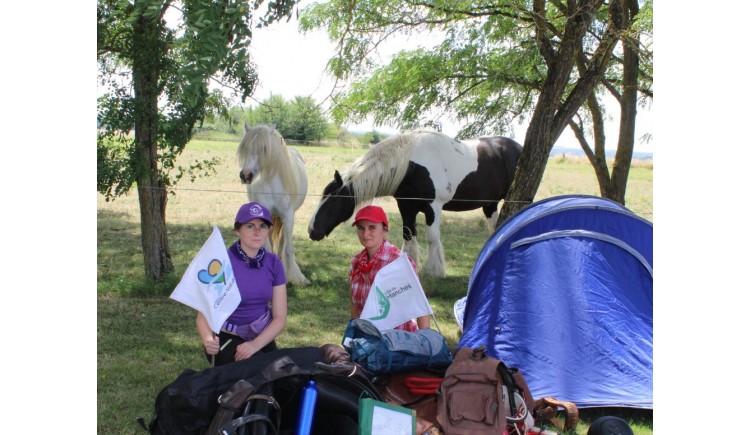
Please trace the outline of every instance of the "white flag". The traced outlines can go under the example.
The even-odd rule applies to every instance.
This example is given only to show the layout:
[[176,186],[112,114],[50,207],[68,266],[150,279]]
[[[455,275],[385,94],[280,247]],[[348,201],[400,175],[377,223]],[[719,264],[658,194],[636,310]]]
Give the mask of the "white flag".
[[180,282],[169,297],[201,312],[205,316],[212,331],[218,334],[222,325],[239,305],[241,298],[228,254],[218,227],[214,226],[213,231],[185,272]]
[[359,318],[369,320],[381,331],[393,328],[417,317],[433,313],[417,276],[408,259],[407,255],[402,253],[399,258],[385,266],[377,273]]

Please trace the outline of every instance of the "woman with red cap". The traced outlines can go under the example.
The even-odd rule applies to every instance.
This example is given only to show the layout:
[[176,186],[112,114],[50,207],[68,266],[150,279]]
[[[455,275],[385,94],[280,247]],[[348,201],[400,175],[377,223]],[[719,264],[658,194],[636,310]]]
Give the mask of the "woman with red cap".
[[[388,231],[388,219],[383,209],[377,206],[369,205],[359,210],[352,226],[356,226],[358,238],[364,249],[353,257],[350,267],[351,303],[351,318],[359,318],[377,272],[385,266],[398,258],[402,253],[399,249],[386,240],[386,235]],[[416,322],[412,320],[393,328],[413,332],[418,329],[430,327],[430,319],[429,315],[418,317]],[[416,272],[416,267],[414,261],[408,257],[410,263]]]
[[242,301],[222,326],[219,336],[214,335],[204,315],[199,311],[196,320],[196,327],[203,343],[206,355],[209,361],[213,355],[215,366],[249,358],[254,355],[269,352],[277,349],[275,339],[284,330],[287,316],[286,276],[282,262],[274,253],[268,252],[264,248],[272,222],[269,210],[264,206],[256,202],[250,202],[241,206],[235,218],[234,230],[239,238],[227,251]]

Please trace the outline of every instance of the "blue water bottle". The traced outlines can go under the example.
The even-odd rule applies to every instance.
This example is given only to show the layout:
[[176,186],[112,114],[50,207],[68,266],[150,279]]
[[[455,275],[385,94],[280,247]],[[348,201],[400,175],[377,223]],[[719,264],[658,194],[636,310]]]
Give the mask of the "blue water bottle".
[[311,432],[313,421],[315,404],[317,399],[318,393],[314,380],[310,380],[302,390],[301,401],[295,435],[309,435]]

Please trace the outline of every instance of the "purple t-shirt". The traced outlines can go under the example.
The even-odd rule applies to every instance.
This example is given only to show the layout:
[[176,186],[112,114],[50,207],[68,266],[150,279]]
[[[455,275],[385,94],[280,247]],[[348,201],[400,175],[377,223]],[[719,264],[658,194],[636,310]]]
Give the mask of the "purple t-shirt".
[[238,325],[242,325],[251,323],[265,313],[268,305],[272,298],[273,287],[286,283],[285,271],[281,260],[273,253],[266,251],[261,269],[251,268],[240,258],[238,253],[230,247],[228,253],[241,297],[241,302],[233,313],[226,321]]

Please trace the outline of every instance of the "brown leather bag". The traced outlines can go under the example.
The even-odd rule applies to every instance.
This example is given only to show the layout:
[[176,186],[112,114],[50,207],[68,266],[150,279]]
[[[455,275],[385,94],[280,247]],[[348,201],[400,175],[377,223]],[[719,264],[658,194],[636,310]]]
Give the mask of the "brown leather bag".
[[412,409],[416,411],[416,434],[421,435],[426,433],[432,435],[442,434],[439,429],[436,417],[437,413],[437,400],[436,391],[417,391],[409,386],[409,380],[415,379],[442,381],[442,374],[430,371],[418,370],[391,374],[387,376],[381,376],[382,382],[377,385],[379,391],[385,402],[395,405]]
[[456,353],[452,364],[447,368],[444,379],[439,389],[437,404],[437,420],[446,435],[461,435],[502,434],[506,429],[506,418],[503,397],[503,381],[498,372],[498,360],[486,355],[483,348],[460,348]]
[[[416,434],[421,435],[425,434],[432,435],[442,435],[436,420],[437,408],[437,402],[436,389],[444,374],[442,370],[414,370],[403,372],[386,374],[375,377],[375,386],[382,397],[382,401],[394,405],[409,408],[416,411]],[[321,345],[325,359],[329,364],[330,370],[339,370],[338,368],[349,367],[346,372],[341,372],[347,376],[362,377],[364,369],[360,366],[352,362],[349,355],[342,346],[332,344]],[[408,386],[410,380],[414,379],[425,380],[424,384],[432,386],[432,390],[427,392],[428,388],[418,391]]]
[[[550,421],[559,431],[575,432],[579,417],[579,413],[577,407],[574,403],[559,400],[554,397],[544,397],[535,401],[534,410],[534,416],[539,421]],[[558,413],[561,407],[564,414],[564,422],[560,422],[558,418]]]
[[457,434],[501,434],[506,433],[510,435],[523,434],[533,426],[533,419],[531,415],[535,402],[521,371],[515,367],[508,367],[502,362],[485,354],[485,346],[474,348],[461,348],[457,350],[452,364],[446,370],[444,379],[438,391],[437,412],[437,421],[446,435]]

